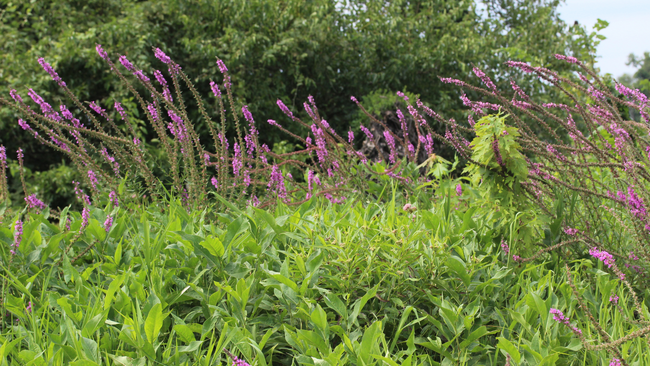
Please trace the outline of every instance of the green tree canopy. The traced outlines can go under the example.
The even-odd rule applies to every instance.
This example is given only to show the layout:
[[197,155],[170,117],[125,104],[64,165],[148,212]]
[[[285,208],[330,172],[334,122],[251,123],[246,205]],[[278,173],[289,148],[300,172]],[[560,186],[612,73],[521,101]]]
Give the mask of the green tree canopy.
[[[45,57],[81,100],[96,101],[112,114],[114,101],[122,102],[145,137],[150,135],[132,98],[95,52],[95,43],[101,43],[115,61],[118,54],[127,56],[137,66],[149,74],[165,65],[154,58],[152,47],[159,47],[177,62],[194,81],[197,89],[213,107],[211,113],[216,116],[214,98],[210,97],[209,80],[221,82],[215,58],[223,59],[230,70],[237,101],[250,107],[265,140],[271,144],[286,138],[264,122],[270,118],[296,129],[275,105],[278,97],[299,115],[307,95],[313,95],[321,113],[337,131],[347,131],[358,110],[349,96],[362,97],[380,89],[395,91],[407,88],[435,110],[460,120],[465,117],[458,89],[440,82],[439,76],[466,79],[473,65],[481,67],[500,87],[509,88],[509,78],[516,78],[529,93],[540,95],[547,93],[542,86],[526,83],[526,74],[515,74],[503,64],[508,58],[530,62],[569,74],[570,65],[552,57],[556,53],[571,55],[589,63],[594,61],[596,39],[577,24],[568,26],[557,15],[557,0],[487,0],[478,7],[474,0],[378,1],[348,0],[279,0],[161,1],[105,0],[42,2],[0,0],[0,93],[7,95],[12,88],[24,96],[31,87],[55,107],[70,101],[37,63],[37,57]],[[0,142],[13,152],[20,146],[26,149],[28,166],[41,170],[61,161],[61,157],[44,149],[20,130],[14,113],[4,108],[0,113]],[[190,118],[203,132],[207,131],[197,110]],[[196,104],[187,92],[186,103],[191,107]]]

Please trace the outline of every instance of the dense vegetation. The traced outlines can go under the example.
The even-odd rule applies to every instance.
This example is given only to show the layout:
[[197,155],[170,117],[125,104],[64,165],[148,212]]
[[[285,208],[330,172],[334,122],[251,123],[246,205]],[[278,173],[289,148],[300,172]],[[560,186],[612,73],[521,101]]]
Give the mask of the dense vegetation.
[[[217,57],[225,61],[233,78],[236,103],[248,105],[253,115],[276,120],[282,117],[274,102],[280,98],[303,119],[309,117],[300,107],[310,94],[317,99],[324,118],[339,132],[352,128],[358,134],[361,115],[348,96],[354,95],[360,100],[381,89],[384,97],[406,87],[431,107],[459,120],[466,119],[458,90],[440,82],[439,76],[464,78],[475,63],[494,76],[500,87],[506,87],[513,76],[527,92],[537,95],[553,93],[527,81],[526,75],[511,75],[503,63],[511,58],[551,67],[565,75],[571,75],[567,66],[552,57],[556,53],[573,55],[586,62],[594,62],[597,34],[587,34],[583,26],[563,23],[555,12],[559,1],[488,1],[488,14],[477,11],[474,1],[439,0],[382,2],[320,0],[312,1],[294,0],[288,1],[266,0],[247,1],[245,8],[240,1],[94,1],[39,2],[19,1],[0,1],[0,96],[14,89],[24,96],[30,87],[46,99],[63,102],[68,98],[52,80],[42,74],[37,59],[44,56],[66,82],[72,93],[84,101],[96,101],[101,107],[121,103],[140,137],[147,140],[156,138],[154,130],[147,128],[145,112],[125,86],[112,76],[93,52],[96,43],[103,44],[108,53],[125,55],[139,68],[151,73],[156,65],[151,49],[158,46],[181,65],[201,95],[207,95],[219,71],[213,61]],[[54,207],[64,207],[75,200],[70,180],[79,180],[70,160],[23,134],[15,120],[20,117],[6,107],[0,108],[0,143],[12,152],[22,147],[28,155],[40,157],[26,160],[26,185],[33,186]],[[202,140],[210,139],[208,127],[190,95],[184,94],[188,115]],[[259,127],[262,141],[280,152],[293,147],[280,144],[288,137],[265,123]],[[20,199],[20,183],[15,175],[9,174],[11,191]],[[211,103],[207,115],[217,119],[218,107]],[[288,127],[294,131],[302,130],[301,124],[289,122]],[[451,150],[439,151],[447,158],[454,158]],[[234,124],[225,126],[229,137],[234,131]],[[115,110],[107,110],[113,119],[120,118]],[[383,109],[393,108],[389,102]]]

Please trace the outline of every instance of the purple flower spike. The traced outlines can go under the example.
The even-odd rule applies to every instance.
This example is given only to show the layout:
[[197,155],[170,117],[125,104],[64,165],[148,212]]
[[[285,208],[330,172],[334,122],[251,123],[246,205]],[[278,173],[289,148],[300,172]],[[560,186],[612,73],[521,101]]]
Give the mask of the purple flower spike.
[[475,67],[473,69],[474,74],[478,77],[485,83],[487,87],[493,90],[496,90],[496,87],[489,77],[487,77],[483,71]]
[[29,208],[37,208],[41,210],[47,208],[47,204],[46,206],[42,201],[37,198],[35,194],[33,194],[29,196],[24,198]]
[[555,53],[555,58],[559,60],[563,60],[569,62],[569,63],[578,64],[579,62],[577,58],[571,56],[567,56],[556,54]]
[[114,206],[115,207],[119,207],[119,204],[117,195],[115,191],[111,191],[109,195],[109,200]]
[[96,190],[97,189],[96,184],[97,186],[98,181],[95,174],[92,170],[88,170],[87,174],[91,184],[93,188],[94,189]]
[[462,196],[462,186],[459,182],[459,184],[457,184],[456,189],[455,188],[457,195],[458,196]]
[[212,177],[211,180],[212,185],[217,189],[219,188],[218,185],[218,179],[217,181],[216,177]]
[[395,164],[396,162],[396,144],[394,138],[390,132],[388,131],[384,131],[383,134],[389,147],[390,154],[389,155],[389,159],[390,163]]
[[96,50],[99,56],[105,60],[108,60],[108,56],[106,52],[105,52],[100,44],[96,44]]
[[399,91],[396,94],[400,97],[404,99],[404,101],[408,101],[409,99],[403,92]]
[[127,56],[120,56],[119,59],[120,63],[127,69],[132,72],[136,72],[136,70],[134,66],[132,64],[126,57]]
[[159,59],[161,61],[166,64],[170,64],[172,62],[170,58],[161,50],[158,48],[156,48],[155,51],[155,57]]
[[221,73],[224,74],[228,72],[228,70],[224,62],[220,59],[218,59],[217,62],[217,64]]
[[277,103],[278,107],[288,116],[292,119],[294,119],[293,113],[287,107],[279,98],[276,103]]
[[617,304],[619,299],[620,298],[616,295],[612,295],[609,297],[609,301],[615,304]]
[[459,86],[463,86],[465,83],[462,81],[456,79],[450,78],[440,78],[440,80],[444,83],[451,83]]
[[620,366],[622,365],[620,359],[616,358],[614,358],[610,361],[609,366]]
[[352,144],[354,139],[354,135],[353,131],[349,130],[351,131],[348,131],[348,141],[351,145]]
[[24,130],[31,130],[31,127],[23,119],[19,119],[18,122],[19,126]]
[[11,91],[10,89],[10,95],[15,101],[19,103],[23,103],[23,101],[22,97],[18,94],[16,90],[12,89]]
[[44,58],[39,58],[38,61],[41,66],[49,73],[53,80],[57,82],[61,86],[65,87],[66,85],[59,76],[49,63],[45,62]]
[[14,239],[13,248],[10,250],[12,255],[15,255],[15,250],[17,250],[21,244],[23,232],[23,223],[21,220],[17,220],[14,227],[15,232],[14,233]]
[[501,247],[505,254],[508,255],[510,251],[510,249],[505,239],[502,239],[501,243]]
[[82,230],[88,226],[89,214],[89,209],[86,207],[84,207],[82,211],[82,224],[80,230]]
[[214,83],[216,82],[211,81],[210,84],[211,89],[216,98],[220,98],[222,97],[221,94],[218,84]]
[[589,249],[589,254],[593,256],[601,261],[609,268],[614,264],[614,260],[612,255],[605,251],[600,251],[595,247],[590,250]]
[[271,125],[277,127],[282,127],[274,120],[269,119],[267,122]]
[[109,215],[106,219],[104,223],[104,227],[106,232],[108,233],[110,230],[112,226],[114,218],[113,217]]
[[359,103],[356,97],[352,96],[351,95],[350,99],[357,104]]

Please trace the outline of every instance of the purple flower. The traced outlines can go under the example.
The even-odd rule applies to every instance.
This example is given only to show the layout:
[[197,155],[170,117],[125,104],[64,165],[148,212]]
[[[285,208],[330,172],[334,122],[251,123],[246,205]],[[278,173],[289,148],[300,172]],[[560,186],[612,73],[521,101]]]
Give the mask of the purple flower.
[[292,119],[294,119],[293,113],[287,107],[279,98],[276,103],[277,103],[278,107],[288,116]]
[[396,162],[396,144],[394,139],[390,131],[387,130],[383,132],[384,137],[389,147],[389,159],[390,163],[395,164]]
[[351,95],[350,99],[357,104],[359,103],[356,97],[352,96]]
[[563,60],[569,62],[569,63],[578,64],[579,62],[577,58],[570,56],[566,56],[558,54],[554,54],[555,58],[559,60]]
[[505,254],[508,255],[510,251],[510,249],[505,239],[502,239],[501,243],[501,247]]
[[42,201],[37,198],[35,194],[33,194],[29,196],[24,198],[25,201],[30,209],[33,208],[37,208],[41,210],[45,209],[47,206]]
[[234,143],[234,157],[232,161],[233,173],[236,177],[240,175],[240,170],[243,166],[243,163],[241,159],[242,156],[240,147],[238,143]]
[[493,90],[496,90],[496,87],[489,77],[487,77],[483,71],[475,67],[473,69],[474,74],[478,77],[485,83],[487,87]]
[[19,103],[23,103],[23,99],[22,98],[17,92],[15,89],[11,89],[13,90],[10,90],[10,95],[15,101]]
[[440,80],[444,83],[452,83],[459,86],[463,86],[465,83],[462,81],[456,79],[450,78],[440,78]]
[[97,178],[95,174],[92,170],[88,170],[87,174],[90,182],[94,190],[95,189],[96,191],[97,187],[96,186],[98,182]]
[[28,123],[23,120],[24,119],[19,119],[18,122],[19,126],[24,130],[31,130],[31,128]]
[[578,230],[574,228],[570,228],[566,227],[568,228],[564,228],[564,230],[563,230],[567,235],[574,236],[578,233]]
[[73,181],[75,194],[76,194],[77,198],[89,206],[90,204],[90,200],[88,196],[79,188],[79,182]]
[[106,60],[108,60],[108,56],[106,52],[105,52],[100,44],[96,44],[96,50],[99,56],[102,58]]
[[0,163],[2,166],[6,166],[7,157],[6,153],[6,149],[4,146],[0,146]]
[[232,356],[232,362],[233,360],[232,366],[252,366],[245,361],[245,360],[237,358],[236,356]]
[[253,157],[254,152],[256,148],[254,140],[252,136],[253,135],[246,135],[244,138],[244,139],[246,146],[246,150],[249,157]]
[[614,358],[610,361],[609,366],[621,366],[621,362],[620,359],[616,358]]
[[409,99],[403,92],[399,91],[396,94],[400,97],[404,99],[404,101],[408,101]]
[[23,232],[23,223],[21,220],[17,220],[14,226],[14,240],[13,247],[10,251],[12,255],[15,255],[17,250],[21,244]]
[[353,131],[349,130],[351,131],[348,131],[348,141],[351,145],[352,144],[354,139],[354,135]]
[[366,135],[369,140],[371,140],[373,139],[373,135],[370,131],[369,129],[362,125],[361,124],[360,128],[362,132]]
[[314,134],[317,148],[316,153],[320,163],[324,163],[327,156],[328,156],[328,152],[326,148],[326,143],[323,131],[316,124],[312,124],[311,127],[312,133]]
[[605,251],[600,251],[595,247],[589,250],[589,254],[593,256],[601,261],[609,268],[614,264],[614,260],[612,255]]
[[458,183],[455,190],[456,190],[457,196],[462,196],[462,185],[459,183]]
[[108,233],[110,230],[113,223],[113,217],[109,215],[106,219],[104,223],[104,227],[106,232]]
[[512,258],[515,262],[520,261],[522,258],[521,257],[517,255],[513,255]]
[[82,224],[80,230],[82,230],[88,226],[89,214],[89,209],[86,207],[85,206],[82,210]]
[[495,138],[492,143],[492,147],[495,157],[496,160],[499,166],[504,167],[503,161],[500,153],[498,140]]
[[248,121],[250,129],[250,133],[253,135],[257,135],[258,133],[255,127],[254,122],[255,124],[252,114],[249,110],[247,105],[242,106],[242,112],[246,120]]
[[30,300],[28,303],[28,307],[27,305],[26,310],[27,313],[31,313],[32,311],[32,303]]
[[218,189],[218,179],[217,181],[216,177],[212,177],[211,180],[212,185],[217,189]]
[[210,86],[213,93],[217,98],[222,98],[222,97],[218,84],[213,81],[210,81]]
[[224,74],[228,71],[228,70],[224,62],[220,59],[218,59],[217,62],[218,67],[221,73]]
[[98,114],[107,119],[108,119],[108,115],[107,115],[105,110],[100,107],[96,102],[90,102],[89,106],[92,109]]
[[114,204],[112,205],[115,207],[119,207],[119,204],[117,195],[115,191],[111,191],[109,194],[109,201]]
[[166,64],[170,64],[172,62],[170,58],[161,50],[158,48],[156,48],[155,51],[155,57],[159,59],[161,61]]
[[582,331],[576,327],[572,327],[570,324],[569,318],[564,316],[564,315],[561,311],[557,309],[551,308],[549,312],[551,314],[553,314],[553,320],[557,321],[559,323],[564,324],[570,327],[573,332],[577,335],[581,335]]
[[280,199],[285,200],[287,197],[287,193],[282,173],[278,167],[275,164],[272,168],[272,172],[267,186],[270,190],[272,188]]
[[135,72],[136,70],[134,66],[132,64],[126,57],[127,56],[120,56],[119,59],[120,63],[127,69],[132,72]]
[[142,70],[138,70],[133,73],[133,74],[139,78],[143,83],[148,83],[150,80],[143,72]]
[[59,76],[49,63],[45,62],[44,58],[39,58],[38,61],[41,66],[49,73],[53,80],[63,87],[67,86],[66,85]]
[[282,127],[274,120],[268,119],[270,120],[267,120],[268,123],[273,126],[278,127]]
[[615,304],[617,304],[619,299],[620,298],[616,295],[612,295],[609,297],[609,301]]
[[182,142],[188,136],[186,127],[183,122],[182,118],[175,114],[176,113],[168,109],[168,114],[169,116],[175,124],[171,123],[167,124],[170,131],[178,140]]

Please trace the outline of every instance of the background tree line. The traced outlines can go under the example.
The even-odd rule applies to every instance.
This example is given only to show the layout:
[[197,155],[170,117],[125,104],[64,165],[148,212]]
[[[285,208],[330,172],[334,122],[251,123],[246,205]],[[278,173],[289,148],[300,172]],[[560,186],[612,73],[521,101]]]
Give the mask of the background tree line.
[[[359,121],[358,108],[349,100],[352,94],[361,100],[379,89],[393,96],[395,91],[407,89],[435,110],[460,121],[466,117],[457,89],[439,82],[438,76],[467,79],[473,65],[481,67],[502,87],[514,79],[532,95],[554,97],[543,87],[527,83],[526,75],[513,73],[502,63],[514,59],[548,67],[570,76],[570,65],[552,57],[557,53],[571,55],[593,65],[598,36],[578,24],[567,24],[558,17],[559,0],[486,0],[477,5],[474,0],[378,1],[348,0],[251,0],[189,1],[169,0],[13,1],[1,0],[0,11],[0,92],[6,96],[11,88],[26,96],[30,87],[55,107],[69,102],[36,61],[38,57],[45,57],[80,99],[97,102],[117,118],[112,106],[115,101],[122,102],[145,141],[154,143],[152,131],[146,128],[143,112],[95,53],[95,43],[102,44],[115,61],[121,53],[151,76],[154,68],[165,68],[154,57],[151,47],[159,47],[176,61],[193,80],[197,89],[212,107],[210,113],[216,116],[215,100],[210,97],[209,80],[222,83],[215,59],[222,58],[231,72],[235,96],[239,103],[248,105],[260,128],[263,140],[271,146],[286,138],[266,123],[266,119],[274,119],[291,128],[300,128],[286,120],[275,102],[281,98],[298,116],[308,95],[313,95],[321,113],[337,131],[357,130]],[[62,204],[73,195],[69,184],[74,174],[61,156],[40,145],[18,127],[17,116],[6,108],[0,111],[0,143],[12,152],[21,146],[26,152],[29,181],[49,200],[57,200]],[[186,102],[195,113],[189,116],[208,141],[207,129],[187,92]],[[394,99],[387,98],[387,109]]]

